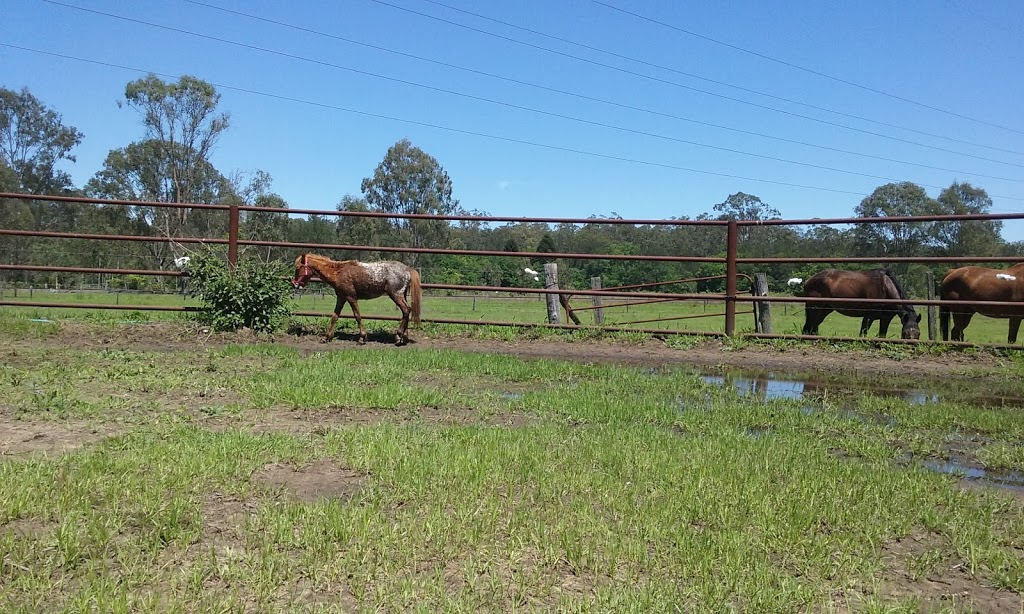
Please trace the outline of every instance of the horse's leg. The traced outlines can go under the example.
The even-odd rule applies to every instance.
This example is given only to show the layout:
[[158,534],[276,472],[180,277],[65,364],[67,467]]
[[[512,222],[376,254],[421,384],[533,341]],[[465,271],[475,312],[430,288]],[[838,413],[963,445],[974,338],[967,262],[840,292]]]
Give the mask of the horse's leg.
[[889,325],[890,325],[892,320],[895,316],[895,314],[889,314],[879,318],[879,338],[886,338]]
[[389,296],[400,310],[402,314],[402,316],[396,336],[396,345],[402,345],[408,342],[407,329],[411,311],[403,296],[397,293],[388,292]]
[[[862,337],[867,336],[869,330],[875,319],[868,317],[863,317],[862,320],[860,330],[858,335]],[[880,330],[882,325],[880,323]],[[887,326],[887,323],[884,324]],[[881,321],[884,322],[884,320]]]
[[327,342],[332,341],[337,321],[344,306],[345,302],[340,296],[338,296],[333,314],[332,315],[327,333],[323,341]]
[[1009,320],[1008,339],[1008,343],[1012,344],[1016,342],[1022,318],[1020,317],[1011,317]]
[[831,312],[831,309],[820,308],[808,305],[805,308],[805,324],[802,331],[803,335],[818,335],[818,328],[827,315]]
[[954,324],[951,335],[953,341],[964,341],[964,332],[974,314],[973,312],[953,312],[953,320]]
[[366,343],[366,334],[358,307],[357,300],[353,297],[348,300],[351,307],[358,326],[359,334],[357,341],[358,344],[362,345]]

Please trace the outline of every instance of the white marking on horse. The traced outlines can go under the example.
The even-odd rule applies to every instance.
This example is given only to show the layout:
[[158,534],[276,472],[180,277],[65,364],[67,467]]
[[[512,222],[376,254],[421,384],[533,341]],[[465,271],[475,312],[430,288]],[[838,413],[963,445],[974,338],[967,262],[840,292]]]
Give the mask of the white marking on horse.
[[1010,281],[1015,281],[1017,278],[1014,276],[1007,274],[1003,273],[999,273],[995,275],[999,279]]
[[368,263],[360,262],[359,265],[363,267],[369,277],[375,282],[382,283],[386,280],[393,268],[388,263],[380,262],[372,262]]

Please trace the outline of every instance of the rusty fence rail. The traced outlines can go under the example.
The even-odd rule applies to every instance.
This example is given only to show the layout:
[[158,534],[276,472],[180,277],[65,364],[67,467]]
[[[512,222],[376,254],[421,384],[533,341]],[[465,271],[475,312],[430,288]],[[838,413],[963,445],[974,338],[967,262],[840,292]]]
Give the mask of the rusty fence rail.
[[[1008,263],[1024,260],[1010,256],[934,257],[921,256],[857,257],[740,257],[739,229],[757,226],[809,226],[908,223],[951,221],[986,221],[1024,219],[1024,213],[976,214],[901,217],[782,219],[753,221],[743,220],[690,220],[591,218],[555,218],[506,216],[397,214],[374,212],[328,211],[305,209],[280,209],[224,204],[174,203],[101,199],[72,196],[37,195],[0,192],[0,207],[7,200],[94,204],[108,206],[151,207],[222,211],[227,215],[227,237],[176,237],[82,233],[0,228],[0,237],[6,236],[134,242],[227,245],[230,266],[237,265],[240,246],[283,248],[453,255],[586,260],[613,260],[725,264],[725,293],[707,294],[626,291],[645,286],[669,285],[670,281],[597,290],[572,289],[550,290],[533,288],[424,283],[424,289],[525,294],[570,294],[574,296],[598,296],[655,302],[695,300],[724,302],[724,332],[637,328],[622,326],[587,326],[451,319],[424,319],[436,323],[536,326],[563,328],[594,328],[663,334],[736,335],[737,306],[741,303],[812,303],[816,302],[898,304],[907,302],[894,299],[823,299],[788,296],[755,296],[739,290],[737,280],[745,276],[737,270],[740,265],[773,264],[910,264]],[[726,257],[573,253],[516,252],[312,243],[245,239],[240,236],[240,220],[243,212],[364,218],[423,219],[453,221],[598,225],[707,226],[724,228],[726,235]],[[183,276],[182,272],[174,270],[86,267],[0,263],[0,271],[24,271],[153,276]],[[18,306],[165,311],[198,311],[202,308],[170,306],[83,304],[34,301],[30,302],[0,300],[0,306]],[[986,301],[946,301],[914,299],[913,305],[1016,306],[1021,304]],[[752,333],[743,334],[755,338],[819,338],[814,336]],[[915,340],[888,339],[894,343],[921,343]],[[295,311],[295,315],[326,315],[317,312]],[[1000,348],[1006,344],[984,344]]]

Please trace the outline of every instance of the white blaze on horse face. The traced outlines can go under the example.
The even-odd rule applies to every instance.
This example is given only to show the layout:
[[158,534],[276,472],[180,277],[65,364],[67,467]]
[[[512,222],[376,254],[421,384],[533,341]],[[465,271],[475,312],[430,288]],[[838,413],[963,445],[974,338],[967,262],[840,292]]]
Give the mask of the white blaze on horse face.
[[1015,281],[1017,278],[1014,276],[1007,274],[1003,273],[999,273],[995,275],[999,279],[1010,281]]

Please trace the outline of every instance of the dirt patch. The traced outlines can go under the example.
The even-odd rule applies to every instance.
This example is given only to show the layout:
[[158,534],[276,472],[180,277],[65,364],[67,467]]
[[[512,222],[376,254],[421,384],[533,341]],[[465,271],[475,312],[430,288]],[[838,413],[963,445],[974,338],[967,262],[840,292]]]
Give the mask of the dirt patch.
[[1019,614],[1024,606],[1024,602],[1019,594],[1006,590],[1000,590],[990,586],[967,572],[965,566],[949,557],[942,539],[934,534],[919,531],[886,545],[882,558],[885,570],[879,581],[879,596],[889,599],[915,598],[918,602],[920,611],[927,612],[947,611],[951,609],[956,612],[1002,612]]
[[12,420],[5,416],[0,416],[0,457],[28,454],[38,454],[45,455],[58,454],[90,445],[117,434],[115,429],[80,421],[56,422]]
[[691,348],[677,349],[658,339],[637,343],[597,340],[572,341],[529,339],[512,342],[461,337],[431,337],[420,331],[414,331],[412,344],[397,348],[390,342],[371,342],[362,347],[341,337],[325,344],[318,335],[292,335],[258,336],[248,332],[213,334],[198,327],[179,323],[160,323],[107,327],[77,322],[64,322],[56,334],[40,339],[17,340],[6,343],[14,352],[20,347],[51,347],[65,349],[115,348],[142,351],[193,351],[239,343],[268,342],[295,348],[302,354],[357,348],[361,351],[406,351],[410,348],[439,349],[507,354],[528,358],[544,358],[606,364],[647,365],[685,365],[787,371],[939,378],[971,372],[972,376],[991,371],[994,379],[999,377],[1001,363],[1006,360],[987,351],[949,352],[932,356],[920,355],[901,360],[879,349],[831,351],[825,342],[799,344],[791,347],[775,347],[752,342],[738,347],[713,339]]
[[275,463],[265,466],[252,475],[252,480],[275,491],[283,491],[299,501],[310,502],[326,499],[335,499],[348,500],[360,491],[368,480],[368,475],[341,467],[329,460],[323,459],[301,468]]

